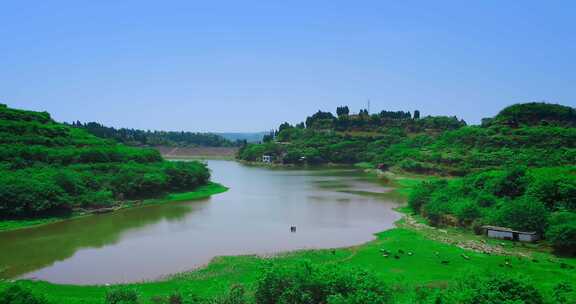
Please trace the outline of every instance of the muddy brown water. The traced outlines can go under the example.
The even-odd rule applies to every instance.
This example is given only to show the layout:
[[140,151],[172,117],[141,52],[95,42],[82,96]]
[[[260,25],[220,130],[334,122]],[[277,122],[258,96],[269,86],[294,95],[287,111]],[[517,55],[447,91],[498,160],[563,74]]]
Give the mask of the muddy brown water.
[[[30,278],[69,284],[96,284],[130,282],[155,279],[171,274],[196,268],[207,263],[217,255],[270,254],[297,249],[342,247],[364,243],[374,238],[374,233],[391,228],[400,215],[392,210],[399,203],[388,194],[391,189],[354,168],[294,169],[271,169],[247,166],[231,161],[209,161],[214,180],[230,187],[230,191],[200,200],[148,206],[71,220],[28,229],[0,233],[0,278]],[[290,233],[290,226],[296,226],[296,233]]]

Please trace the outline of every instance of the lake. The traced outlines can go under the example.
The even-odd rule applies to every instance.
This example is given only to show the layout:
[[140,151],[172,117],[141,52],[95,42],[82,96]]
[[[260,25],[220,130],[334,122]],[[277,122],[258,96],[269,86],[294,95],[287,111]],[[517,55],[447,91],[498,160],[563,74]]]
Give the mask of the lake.
[[[215,256],[249,254],[269,254],[298,249],[344,247],[363,243],[373,239],[374,233],[391,228],[401,216],[392,209],[399,204],[385,184],[357,169],[343,167],[315,169],[272,169],[242,165],[234,161],[208,161],[214,180],[230,188],[230,190],[207,199],[147,206],[70,220],[28,229],[0,233],[0,278],[32,278],[58,283],[81,284],[99,284],[151,280],[175,273],[190,270],[206,264]],[[296,226],[296,233],[290,232],[290,226]]]

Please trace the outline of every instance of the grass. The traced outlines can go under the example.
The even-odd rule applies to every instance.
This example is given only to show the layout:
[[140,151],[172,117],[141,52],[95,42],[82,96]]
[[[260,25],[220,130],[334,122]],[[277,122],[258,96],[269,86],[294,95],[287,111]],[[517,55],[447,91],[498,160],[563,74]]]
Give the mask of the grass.
[[[180,193],[172,193],[160,198],[156,198],[143,200],[141,204],[129,203],[124,203],[121,208],[126,208],[137,207],[143,205],[157,204],[199,199],[227,191],[229,189],[219,183],[211,183],[199,187],[193,191]],[[12,220],[4,220],[0,221],[0,232],[5,231],[28,228],[39,226],[80,217],[85,216],[90,216],[90,214],[74,214],[64,217],[53,217],[34,219]]]
[[[508,256],[482,253],[464,249],[449,243],[434,240],[430,231],[415,229],[400,222],[398,228],[378,233],[375,240],[362,245],[347,248],[319,250],[305,250],[286,253],[272,258],[248,256],[218,257],[202,269],[175,275],[164,280],[130,284],[126,286],[136,289],[142,296],[145,304],[152,297],[158,295],[168,295],[175,292],[205,296],[212,296],[223,293],[233,284],[243,284],[252,291],[264,267],[272,261],[280,263],[298,263],[303,260],[328,264],[341,264],[359,267],[372,271],[383,280],[395,286],[399,300],[408,302],[408,292],[417,286],[429,286],[442,287],[458,276],[475,271],[492,272],[506,272],[530,278],[544,293],[549,294],[554,285],[560,282],[576,282],[576,270],[561,268],[561,262],[576,267],[576,259],[558,258],[544,252],[528,251],[531,256],[527,257]],[[26,285],[57,303],[102,303],[106,290],[112,287],[102,286],[89,286],[61,285],[38,281],[19,281],[19,284]],[[395,183],[399,186],[398,192],[405,196],[422,178],[394,178]],[[176,194],[167,199],[171,200],[189,199],[189,194]],[[0,283],[0,289],[12,283],[5,281]],[[382,250],[387,250],[392,253],[387,257],[382,254]],[[466,238],[466,233],[458,236]],[[510,265],[506,266],[507,260]]]
[[353,165],[356,167],[362,169],[373,169],[375,165],[369,162],[360,162]]
[[31,227],[56,222],[63,219],[61,218],[41,218],[37,219],[33,219],[15,220],[6,220],[0,221],[0,231],[4,231],[13,230]]

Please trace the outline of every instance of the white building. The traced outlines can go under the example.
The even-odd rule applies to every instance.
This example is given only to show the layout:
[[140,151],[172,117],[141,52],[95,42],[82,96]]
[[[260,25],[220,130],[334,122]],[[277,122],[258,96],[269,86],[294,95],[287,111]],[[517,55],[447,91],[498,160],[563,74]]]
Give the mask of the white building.
[[268,155],[263,155],[262,158],[262,162],[267,163],[271,163],[272,161],[272,156]]
[[516,231],[512,229],[503,227],[491,226],[481,226],[487,236],[491,238],[503,239],[517,241],[530,242],[534,242],[539,240],[539,235],[535,232],[528,232]]

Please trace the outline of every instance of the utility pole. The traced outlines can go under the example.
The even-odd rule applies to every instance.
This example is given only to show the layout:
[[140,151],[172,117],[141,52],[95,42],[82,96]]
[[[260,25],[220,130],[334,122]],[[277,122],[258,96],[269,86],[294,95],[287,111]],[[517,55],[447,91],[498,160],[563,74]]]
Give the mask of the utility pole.
[[367,102],[367,110],[369,114],[370,112],[370,99],[368,99]]

